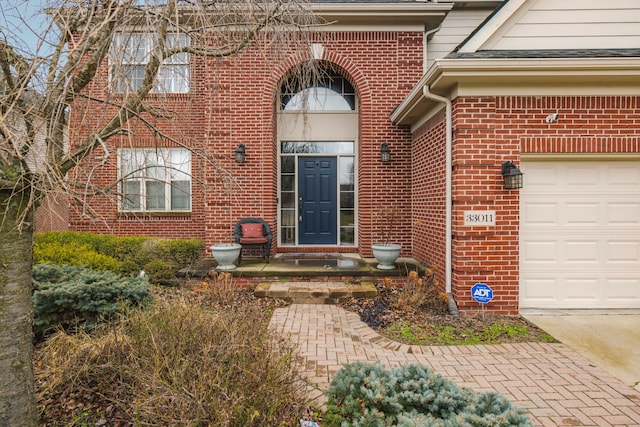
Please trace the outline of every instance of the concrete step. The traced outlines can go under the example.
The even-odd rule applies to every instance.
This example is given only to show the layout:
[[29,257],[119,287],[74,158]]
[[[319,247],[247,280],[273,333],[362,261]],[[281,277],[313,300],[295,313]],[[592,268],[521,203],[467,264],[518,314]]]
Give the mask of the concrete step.
[[263,282],[258,284],[254,292],[256,297],[265,297],[278,298],[298,304],[336,304],[348,301],[351,298],[375,298],[378,294],[374,283],[365,281],[357,283],[341,282],[318,282],[286,281],[284,282]]

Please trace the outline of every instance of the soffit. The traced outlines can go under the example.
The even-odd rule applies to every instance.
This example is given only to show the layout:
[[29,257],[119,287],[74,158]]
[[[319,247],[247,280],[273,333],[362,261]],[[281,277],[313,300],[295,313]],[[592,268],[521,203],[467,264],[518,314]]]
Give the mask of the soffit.
[[427,84],[433,93],[453,99],[458,96],[557,95],[604,95],[632,94],[640,95],[640,51],[632,56],[553,57],[487,58],[462,58],[448,57],[436,61],[405,99],[391,114],[392,122],[399,125],[413,125],[421,121],[435,109],[440,110],[439,104],[423,97],[423,87]]
[[453,7],[453,3],[395,2],[312,2],[310,6],[312,11],[317,14],[328,23],[334,23],[330,26],[354,26],[361,25],[370,27],[377,25],[386,26],[390,25],[395,26],[400,25],[419,26],[421,30],[437,28]]

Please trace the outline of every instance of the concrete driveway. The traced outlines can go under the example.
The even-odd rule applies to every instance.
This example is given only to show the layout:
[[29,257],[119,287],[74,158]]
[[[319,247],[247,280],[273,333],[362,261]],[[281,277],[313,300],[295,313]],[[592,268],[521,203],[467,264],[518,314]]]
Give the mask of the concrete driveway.
[[521,313],[525,318],[589,360],[596,366],[606,371],[626,384],[640,391],[640,310],[626,311],[595,312],[582,310],[578,311],[566,310],[568,311],[547,311],[525,312]]

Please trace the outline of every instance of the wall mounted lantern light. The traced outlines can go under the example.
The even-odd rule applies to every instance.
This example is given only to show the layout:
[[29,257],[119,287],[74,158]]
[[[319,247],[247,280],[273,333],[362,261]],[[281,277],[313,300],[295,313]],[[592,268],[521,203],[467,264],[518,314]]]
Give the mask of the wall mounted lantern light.
[[506,189],[519,189],[523,187],[523,174],[511,161],[507,161],[502,164],[502,175],[504,180],[504,184]]
[[239,144],[235,151],[235,160],[237,163],[241,163],[245,162],[246,158],[246,154],[245,145],[243,144]]
[[390,162],[391,156],[391,151],[387,143],[382,143],[380,149],[380,159],[382,163]]

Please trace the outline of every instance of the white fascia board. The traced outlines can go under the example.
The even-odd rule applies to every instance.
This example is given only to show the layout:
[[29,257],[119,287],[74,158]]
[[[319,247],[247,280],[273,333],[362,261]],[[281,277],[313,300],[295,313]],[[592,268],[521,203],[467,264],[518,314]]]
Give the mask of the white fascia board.
[[[432,88],[443,88],[448,85],[452,77],[458,80],[466,80],[478,78],[495,79],[498,85],[501,79],[537,79],[544,78],[548,79],[572,77],[583,77],[583,79],[594,79],[612,75],[640,77],[640,58],[628,57],[596,57],[592,58],[511,58],[489,59],[442,59],[437,61],[428,74],[428,82]],[[636,82],[640,86],[640,79]]]
[[451,99],[455,96],[476,96],[480,95],[495,96],[532,94],[551,95],[640,94],[640,58],[618,57],[610,58],[574,58],[568,59],[554,58],[498,59],[438,59],[434,63],[398,107],[391,113],[391,120],[394,124],[401,125],[413,124],[428,111],[433,108],[433,102],[424,98],[421,91],[426,84],[432,92]]
[[453,7],[453,3],[436,3],[413,2],[409,3],[311,3],[309,9],[329,23],[334,22],[338,25],[351,25],[361,23],[370,25],[375,24],[419,24],[429,27],[437,27]]
[[527,2],[527,0],[510,0],[501,7],[489,21],[485,22],[483,26],[457,50],[462,53],[476,52],[481,49],[483,45],[489,41],[494,35],[498,31],[506,24],[508,20],[520,10]]

